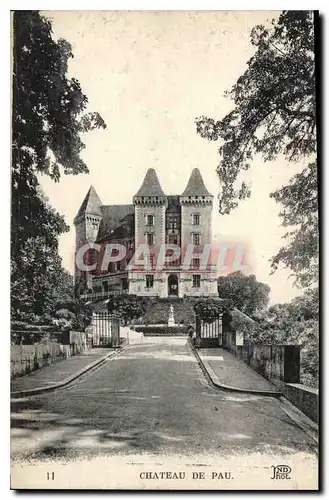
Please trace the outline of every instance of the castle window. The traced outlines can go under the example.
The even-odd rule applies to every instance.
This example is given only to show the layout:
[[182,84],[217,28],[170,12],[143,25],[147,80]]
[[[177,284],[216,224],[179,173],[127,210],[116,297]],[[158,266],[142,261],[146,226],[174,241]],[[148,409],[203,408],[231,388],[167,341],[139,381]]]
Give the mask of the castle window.
[[169,234],[171,235],[168,235],[168,243],[171,244],[176,244],[177,246],[178,242],[178,235],[173,234]]
[[172,217],[170,217],[169,222],[169,228],[172,229],[176,229],[178,226],[178,217],[176,216]]
[[193,288],[200,288],[200,285],[201,279],[200,275],[193,275]]
[[199,269],[200,263],[200,259],[198,258],[193,258],[192,261],[192,267],[195,269]]
[[146,225],[149,226],[154,226],[154,215],[146,215]]
[[146,240],[147,244],[151,246],[154,245],[154,234],[152,233],[146,233]]
[[197,246],[200,245],[200,234],[198,233],[192,233],[192,243]]
[[108,291],[108,283],[107,281],[103,281],[102,284],[103,291],[106,292]]
[[192,224],[195,225],[200,225],[200,215],[198,214],[193,214],[192,217]]
[[152,275],[146,275],[146,288],[153,288],[154,280],[154,276]]

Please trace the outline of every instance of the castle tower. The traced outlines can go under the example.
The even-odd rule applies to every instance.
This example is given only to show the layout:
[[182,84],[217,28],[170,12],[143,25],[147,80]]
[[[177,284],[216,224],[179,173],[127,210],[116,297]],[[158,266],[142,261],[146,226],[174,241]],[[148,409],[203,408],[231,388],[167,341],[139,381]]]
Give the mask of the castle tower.
[[[100,223],[102,218],[101,201],[96,191],[92,185],[87,193],[81,206],[74,220],[74,224],[76,229],[76,242],[75,253],[84,245],[87,243],[94,243],[97,237]],[[75,266],[75,283],[79,282],[84,273]],[[91,276],[88,276],[87,285],[91,282]]]
[[180,197],[181,211],[181,244],[183,249],[190,243],[197,245],[211,244],[212,239],[212,232],[211,228],[212,216],[213,196],[206,188],[200,172],[198,168],[194,168],[192,172],[187,185]]
[[161,187],[156,173],[154,169],[150,168],[147,172],[140,188],[135,195],[133,200],[135,207],[135,246],[146,243],[151,246],[156,245],[158,246],[165,243],[165,213],[167,205],[167,198]]

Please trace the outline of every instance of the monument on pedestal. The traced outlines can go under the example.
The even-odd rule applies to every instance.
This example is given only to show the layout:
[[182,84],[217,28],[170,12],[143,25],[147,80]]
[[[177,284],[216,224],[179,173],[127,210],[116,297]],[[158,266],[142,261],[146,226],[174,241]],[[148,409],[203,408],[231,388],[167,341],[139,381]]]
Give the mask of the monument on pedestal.
[[174,309],[172,305],[170,305],[169,314],[168,322],[168,326],[175,326],[174,313]]

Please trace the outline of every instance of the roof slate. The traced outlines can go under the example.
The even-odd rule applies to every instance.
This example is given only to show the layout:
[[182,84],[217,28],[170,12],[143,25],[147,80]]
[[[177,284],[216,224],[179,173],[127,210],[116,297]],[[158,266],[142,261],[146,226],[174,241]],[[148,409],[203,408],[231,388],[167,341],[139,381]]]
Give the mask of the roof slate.
[[135,208],[133,204],[128,205],[105,205],[101,207],[103,217],[100,223],[97,240],[104,238],[110,235],[112,231],[113,231],[119,227],[123,224],[128,223],[129,226],[133,225],[130,230],[132,233],[132,237],[134,234],[134,217],[128,217],[134,213]]
[[193,168],[192,172],[187,185],[184,191],[181,196],[213,196],[207,189],[205,186],[203,179],[200,172],[198,168]]
[[149,168],[146,174],[142,184],[140,188],[135,195],[136,196],[166,196],[162,189],[155,170],[153,168]]
[[92,186],[91,186],[88,191],[81,205],[76,217],[78,217],[86,213],[100,215],[102,215],[102,211],[101,209],[102,203],[94,187]]

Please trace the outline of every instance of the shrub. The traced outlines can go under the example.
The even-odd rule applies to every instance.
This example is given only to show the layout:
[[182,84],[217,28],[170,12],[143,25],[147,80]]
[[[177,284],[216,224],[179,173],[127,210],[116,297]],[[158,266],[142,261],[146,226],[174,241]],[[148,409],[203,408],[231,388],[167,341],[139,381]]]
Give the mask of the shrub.
[[133,328],[137,332],[141,332],[145,334],[172,334],[172,335],[181,333],[182,334],[187,334],[188,328],[186,325],[177,326],[159,325],[137,325]]
[[194,305],[194,310],[196,315],[203,321],[209,323],[213,322],[217,318],[223,313],[224,307],[222,301],[218,299],[207,298],[203,298],[196,301]]

